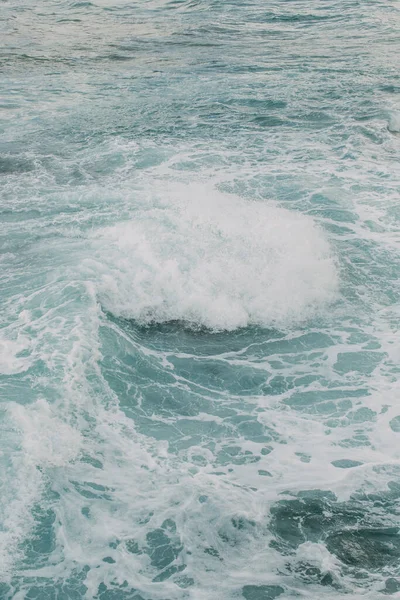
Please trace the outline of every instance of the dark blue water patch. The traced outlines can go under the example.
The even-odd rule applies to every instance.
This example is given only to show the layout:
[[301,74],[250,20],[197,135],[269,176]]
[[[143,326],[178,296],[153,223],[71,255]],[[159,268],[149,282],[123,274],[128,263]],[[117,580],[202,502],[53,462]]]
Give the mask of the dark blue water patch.
[[29,172],[34,170],[35,166],[32,160],[24,159],[17,156],[5,156],[0,155],[0,176],[5,175],[19,175],[23,173]]
[[[88,589],[84,582],[90,569],[88,565],[84,567],[73,569],[67,578],[25,577],[24,576],[13,579],[10,584],[0,583],[0,596],[1,600],[12,600],[18,592],[26,594],[24,597],[30,600],[84,600]],[[98,588],[97,593],[94,597],[97,600],[149,600],[148,596],[143,597],[138,591],[128,585],[126,581],[121,584],[111,580],[111,582],[101,583]]]
[[71,483],[79,494],[85,498],[92,500],[99,500],[112,501],[112,494],[114,490],[111,488],[87,481],[83,482],[79,482],[71,480]]
[[261,388],[265,385],[270,377],[270,373],[264,369],[258,369],[253,367],[245,362],[241,365],[236,363],[232,364],[223,359],[213,358],[207,359],[192,357],[178,357],[170,356],[169,361],[174,366],[174,374],[179,377],[209,389],[213,389],[221,391],[226,391],[234,394],[249,395],[255,394]]
[[287,24],[312,26],[312,25],[327,21],[334,22],[342,21],[345,16],[334,14],[327,14],[305,13],[305,14],[289,12],[281,13],[269,11],[257,11],[257,13],[252,20],[262,23],[272,23],[281,22]]
[[82,22],[82,19],[74,18],[62,18],[57,20],[58,23],[77,23]]
[[243,597],[247,600],[273,600],[281,595],[285,591],[283,587],[275,585],[245,585],[242,590]]
[[[235,446],[232,442],[231,444],[227,443],[229,444],[223,445],[222,449],[218,452],[217,457],[216,463],[221,466],[236,465],[241,465],[255,463],[261,461],[261,456],[255,454],[250,451],[245,451],[239,446]],[[205,462],[202,460],[200,460],[200,455],[198,461],[194,456],[193,458],[194,462]]]
[[254,124],[260,127],[266,128],[273,127],[279,127],[286,126],[291,123],[287,119],[281,118],[275,115],[262,115],[255,117],[252,120]]
[[86,0],[82,0],[80,1],[71,3],[71,8],[83,8],[85,9],[96,6],[91,2]]
[[383,593],[391,595],[400,592],[400,579],[392,578],[388,578],[385,583],[385,587],[382,591]]
[[[173,323],[141,327],[134,323],[109,316],[109,320],[115,327],[106,326],[101,329],[102,349],[102,373],[111,389],[115,392],[120,406],[130,418],[134,419],[136,429],[144,435],[168,441],[169,451],[175,453],[197,445],[216,453],[212,461],[216,468],[258,462],[261,458],[260,454],[242,450],[234,443],[243,439],[265,445],[282,441],[273,427],[269,427],[259,421],[255,405],[249,403],[243,412],[243,396],[271,392],[275,384],[272,380],[265,389],[267,373],[253,368],[246,363],[232,364],[211,356],[212,352],[225,351],[230,347],[237,348],[237,336],[242,343],[250,341],[245,337],[268,337],[268,332],[256,329],[247,331],[214,334],[204,330],[198,331],[183,329],[181,324]],[[209,461],[200,456],[191,458],[197,464],[205,464]],[[221,449],[216,451],[215,440],[221,440]],[[166,352],[169,366],[165,365],[162,358]],[[211,418],[204,420],[201,415],[208,414]],[[281,392],[281,382],[277,380],[276,384]]]
[[[362,492],[358,493],[353,496],[355,502],[360,503],[365,506],[370,506],[376,510],[377,514],[382,515],[387,514],[389,519],[394,519],[394,522],[397,526],[396,518],[398,507],[398,503],[400,499],[400,483],[398,478],[388,482],[387,489],[377,492],[366,493]],[[377,467],[373,470],[377,473],[389,471],[383,464],[382,468]],[[395,474],[398,475],[398,470]]]
[[[233,332],[225,331],[215,332],[204,327],[177,321],[172,321],[164,323],[152,323],[148,325],[140,325],[134,320],[117,317],[108,311],[104,311],[107,320],[119,327],[135,341],[149,349],[162,352],[185,354],[202,357],[213,356],[239,352],[250,345],[254,348],[265,343],[272,344],[276,339],[278,343],[282,343],[282,352],[289,352],[292,344],[297,342],[297,338],[289,341],[282,340],[283,334],[280,330],[262,328],[254,326],[241,328]],[[305,330],[304,339],[300,338],[298,342],[301,348],[306,349],[308,343],[312,344],[313,334],[308,334]],[[315,339],[322,340],[323,345],[328,342],[329,336],[325,337]],[[271,348],[271,353],[276,353],[276,347]]]
[[[308,211],[308,215],[317,215],[326,219],[329,219],[335,222],[332,224],[328,224],[327,229],[331,226],[331,230],[342,234],[351,233],[351,229],[346,227],[346,228],[341,227],[337,224],[342,223],[347,223],[352,224],[357,221],[357,217],[354,213],[349,210],[341,208],[335,208],[334,205],[330,207],[327,206],[315,208]],[[333,224],[334,229],[332,229]]]
[[27,209],[17,210],[5,209],[0,211],[0,219],[3,223],[7,222],[12,223],[24,221],[26,220],[37,219],[41,216],[41,212],[36,209],[30,209],[32,210]]
[[294,122],[301,124],[302,126],[309,127],[315,129],[332,127],[337,122],[335,117],[328,113],[320,110],[313,110],[311,111],[303,111],[300,113],[288,113],[288,118]]
[[389,424],[393,432],[399,433],[400,431],[400,415],[398,416],[397,416],[392,419],[391,420]]
[[336,460],[331,463],[332,465],[338,468],[345,469],[353,468],[359,466],[363,464],[362,462],[350,459],[338,459],[340,460]]
[[[221,40],[211,37],[207,39],[191,32],[184,33],[173,33],[168,37],[161,39],[155,39],[148,37],[130,38],[129,42],[122,44],[110,44],[109,48],[116,48],[111,53],[105,52],[91,58],[91,62],[119,60],[124,60],[137,61],[138,59],[151,61],[155,64],[156,59],[158,58],[158,67],[160,71],[169,70],[174,63],[176,67],[186,69],[188,61],[192,64],[201,64],[205,67],[208,63],[207,56],[214,48],[216,49],[222,46]],[[181,51],[192,52],[187,56],[182,55]]]
[[[275,537],[270,545],[285,555],[290,555],[304,542],[324,543],[328,550],[338,558],[345,567],[351,567],[355,575],[359,570],[376,571],[384,571],[394,576],[398,575],[400,554],[400,535],[394,516],[400,492],[398,485],[392,485],[389,490],[369,495],[354,495],[348,502],[338,502],[333,493],[316,490],[299,493],[295,499],[281,500],[272,507],[271,512],[270,530]],[[377,510],[380,505],[385,506],[385,512]],[[389,518],[392,513],[393,519]]]
[[263,98],[244,97],[235,98],[226,100],[225,103],[231,106],[238,107],[244,107],[258,112],[268,110],[278,110],[285,109],[287,105],[287,101],[267,97]]
[[9,595],[1,596],[2,600],[12,600],[16,591],[23,591],[27,595],[23,596],[28,600],[82,600],[85,596],[87,589],[83,582],[86,575],[85,571],[72,576],[65,581],[58,582],[54,580],[50,581],[46,578],[24,578],[15,582],[10,586]]
[[109,54],[108,54],[103,57],[98,57],[102,60],[103,59],[111,61],[122,61],[120,62],[132,61],[135,57],[135,55],[122,54],[120,53],[113,52]]
[[[104,328],[105,368],[112,369],[112,363],[116,373],[131,372],[143,382],[156,377],[158,384],[187,385],[185,389],[200,393],[202,389],[222,393],[226,391],[242,395],[278,393],[300,384],[309,384],[316,380],[316,375],[302,376],[272,376],[263,363],[262,369],[256,366],[267,357],[275,354],[274,367],[279,357],[290,363],[292,353],[298,359],[298,352],[304,351],[304,358],[310,357],[315,359],[321,353],[307,354],[315,348],[328,348],[333,342],[331,337],[322,333],[300,332],[298,336],[287,339],[279,332],[254,328],[246,328],[232,332],[213,333],[208,330],[193,330],[179,323],[173,323],[140,327],[131,321],[127,321],[109,316],[112,322],[117,325],[117,330]],[[168,369],[160,366],[161,356],[166,356],[169,364]],[[119,327],[128,338],[118,336]],[[153,351],[141,353],[141,348]]]
[[[355,433],[353,437],[344,439],[338,442],[338,446],[345,448],[356,448],[370,446],[371,442],[367,434],[364,430],[360,428],[359,430],[355,430]],[[327,423],[328,426],[338,426],[339,423],[335,422],[333,425],[329,420]]]
[[171,564],[175,562],[178,558],[183,549],[182,545],[179,538],[176,534],[176,526],[174,522],[169,519],[162,524],[161,528],[152,531],[147,534],[146,539],[147,546],[146,551],[150,558],[152,566],[161,572],[156,576],[155,581],[161,581],[166,579],[171,575],[185,568],[184,564],[178,565],[173,573],[171,570]]
[[[102,327],[103,358],[102,363],[103,374],[118,397],[121,406],[139,423],[164,438],[171,427],[165,423],[152,423],[148,420],[153,414],[176,419],[198,416],[201,412],[224,418],[224,427],[203,423],[199,423],[199,430],[209,438],[215,426],[224,437],[242,435],[247,439],[264,442],[278,439],[272,430],[268,430],[258,422],[252,404],[247,405],[246,416],[239,419],[241,400],[247,396],[274,396],[293,390],[292,395],[284,402],[295,410],[318,413],[325,417],[341,417],[345,415],[354,422],[360,422],[374,418],[374,414],[358,415],[362,408],[353,405],[355,400],[368,394],[368,389],[322,389],[318,391],[299,391],[299,387],[319,383],[324,387],[330,387],[329,382],[322,381],[318,374],[302,375],[290,374],[286,375],[270,373],[265,367],[257,368],[257,363],[274,354],[274,360],[269,359],[272,368],[283,369],[289,364],[297,364],[299,356],[308,362],[322,356],[320,352],[311,352],[314,347],[327,348],[333,343],[330,336],[315,332],[299,332],[298,337],[279,338],[280,333],[254,328],[214,334],[206,330],[196,331],[183,328],[179,322],[142,327],[130,321],[116,319],[110,315],[109,319],[117,328]],[[181,426],[189,433],[193,426],[182,421]],[[172,438],[176,440],[176,432],[171,431]],[[162,356],[169,362],[166,368]]]
[[[56,515],[53,508],[36,505],[32,509],[31,514],[34,520],[35,524],[28,539],[23,545],[24,557],[24,562],[26,567],[33,567],[37,568],[44,565],[47,561],[50,554],[54,551],[56,544],[54,528],[54,524],[56,520]],[[53,491],[52,496],[58,496]]]
[[359,388],[358,386],[353,389],[327,389],[304,391],[295,391],[284,403],[299,411],[314,410],[318,404],[331,403],[335,405],[337,410],[343,409],[348,410],[353,404],[353,399],[362,398],[369,395],[370,391],[366,388]]
[[167,46],[181,46],[189,48],[197,48],[199,49],[204,48],[208,49],[213,48],[221,48],[224,44],[223,37],[213,35],[212,29],[207,31],[195,28],[197,29],[190,29],[186,31],[176,32],[172,32],[170,36],[163,42]]
[[366,375],[370,375],[380,363],[381,364],[386,355],[385,353],[372,351],[362,351],[358,350],[357,352],[347,352],[339,353],[334,368],[335,371],[341,374],[356,373],[360,373]]
[[287,573],[293,576],[298,580],[307,585],[320,585],[324,587],[329,586],[344,593],[344,587],[336,581],[334,575],[325,571],[314,565],[301,560],[293,564],[287,564]]
[[379,87],[380,90],[384,92],[392,94],[396,94],[400,93],[400,85],[392,84],[384,84]]
[[16,68],[23,68],[29,66],[43,66],[48,68],[49,65],[65,65],[66,67],[69,65],[73,66],[73,61],[66,57],[48,57],[15,52],[9,52],[0,56],[0,64],[2,68],[7,68],[7,71],[12,71]]
[[394,569],[398,568],[400,553],[400,537],[398,528],[358,528],[355,530],[343,531],[339,533],[335,533],[329,536],[326,541],[326,545],[329,551],[336,555],[343,563],[350,566],[371,571],[379,571],[383,569]]
[[120,585],[112,582],[107,586],[104,582],[99,585],[95,600],[147,600],[147,598],[144,598],[138,591],[133,588],[129,588],[128,583]]

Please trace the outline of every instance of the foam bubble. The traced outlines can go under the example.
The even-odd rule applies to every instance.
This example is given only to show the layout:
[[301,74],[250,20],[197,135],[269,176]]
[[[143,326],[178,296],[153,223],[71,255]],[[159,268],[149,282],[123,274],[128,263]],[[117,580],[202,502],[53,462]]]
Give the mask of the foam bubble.
[[143,324],[176,320],[217,330],[230,330],[252,324],[267,326],[281,326],[307,318],[333,299],[337,290],[338,276],[329,245],[312,218],[265,203],[251,201],[221,193],[210,187],[197,185],[177,186],[164,190],[162,201],[141,207],[135,213],[135,220],[104,229],[97,234],[97,260],[85,264],[96,278],[100,299],[106,309],[117,315],[134,319]]

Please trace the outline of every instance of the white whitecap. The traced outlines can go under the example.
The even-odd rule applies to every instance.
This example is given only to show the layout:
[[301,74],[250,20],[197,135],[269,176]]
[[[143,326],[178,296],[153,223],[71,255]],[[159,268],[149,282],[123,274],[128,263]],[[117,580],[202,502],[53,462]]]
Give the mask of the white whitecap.
[[289,211],[266,202],[257,202],[222,193],[208,187],[194,184],[177,186],[164,190],[162,201],[139,207],[131,221],[101,230],[96,235],[96,260],[86,262],[85,267],[95,279],[100,299],[106,309],[117,315],[134,319],[141,323],[162,322],[176,320],[217,330],[229,330],[253,324],[264,326],[281,326],[307,318],[334,299],[338,284],[338,276],[330,247],[321,230],[310,217]]

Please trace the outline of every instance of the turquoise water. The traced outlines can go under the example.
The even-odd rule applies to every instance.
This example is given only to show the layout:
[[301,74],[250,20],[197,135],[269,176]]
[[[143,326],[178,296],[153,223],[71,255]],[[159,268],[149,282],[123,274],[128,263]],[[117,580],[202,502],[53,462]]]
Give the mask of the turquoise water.
[[400,592],[400,406],[399,402],[400,148],[400,10],[397,1],[243,0],[96,0],[92,2],[12,0],[0,3],[0,276],[1,286],[0,349],[0,598],[22,600],[162,600],[383,599]]

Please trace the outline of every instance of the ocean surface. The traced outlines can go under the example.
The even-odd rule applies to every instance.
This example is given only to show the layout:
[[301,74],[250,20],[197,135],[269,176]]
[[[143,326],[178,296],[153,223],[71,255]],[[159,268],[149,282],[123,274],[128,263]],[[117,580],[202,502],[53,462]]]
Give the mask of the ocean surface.
[[0,15],[0,600],[319,600],[400,598],[400,3],[392,0],[92,0],[1,0]]

